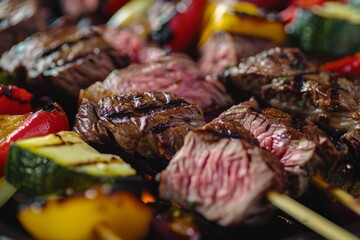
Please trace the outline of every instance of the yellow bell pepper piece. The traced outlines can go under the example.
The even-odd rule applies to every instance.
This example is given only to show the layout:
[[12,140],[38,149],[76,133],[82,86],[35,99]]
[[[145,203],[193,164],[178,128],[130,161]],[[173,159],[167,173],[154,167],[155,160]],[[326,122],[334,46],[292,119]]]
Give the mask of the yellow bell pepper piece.
[[69,240],[83,240],[99,239],[99,234],[104,235],[105,230],[116,235],[121,239],[128,240],[132,240],[143,239],[148,233],[153,214],[151,209],[139,201],[131,193],[122,191],[107,194],[98,189],[93,189],[87,191],[84,195],[78,196],[74,196],[63,199],[48,199],[44,205],[34,204],[24,207],[18,212],[18,219],[25,229],[36,239]]
[[8,135],[19,127],[21,126],[21,125],[27,118],[30,114],[28,113],[29,114],[17,115],[0,115],[0,127],[1,125],[0,132],[0,145],[2,142],[6,137]]
[[240,34],[257,37],[268,39],[279,44],[285,42],[286,36],[284,29],[284,24],[275,20],[268,19],[260,14],[260,10],[254,4],[242,2],[232,4],[226,3],[209,3],[206,10],[203,25],[203,29],[198,45],[200,46],[204,44],[213,32],[223,30],[231,33]]

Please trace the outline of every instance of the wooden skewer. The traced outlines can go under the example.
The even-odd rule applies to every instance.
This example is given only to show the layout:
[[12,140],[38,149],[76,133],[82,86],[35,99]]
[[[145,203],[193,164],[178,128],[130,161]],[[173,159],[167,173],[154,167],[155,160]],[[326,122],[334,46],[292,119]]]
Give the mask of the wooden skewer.
[[308,208],[284,194],[280,193],[276,191],[270,191],[267,195],[267,199],[274,205],[278,208],[286,213],[291,216],[298,221],[311,229],[315,232],[327,239],[332,239],[336,240],[340,239],[345,240],[351,240],[360,239],[360,238],[356,236],[344,229],[330,221]]
[[337,200],[352,211],[360,216],[360,201],[354,198],[352,195],[345,191],[339,188],[333,187],[328,183],[320,176],[313,176],[311,179],[313,184],[317,187],[323,191],[328,193]]
[[12,196],[16,191],[17,189],[12,185],[7,182],[3,176],[1,179],[0,177],[0,207],[2,207]]
[[98,239],[103,240],[124,240],[119,236],[110,228],[105,224],[97,224],[94,229],[97,235]]

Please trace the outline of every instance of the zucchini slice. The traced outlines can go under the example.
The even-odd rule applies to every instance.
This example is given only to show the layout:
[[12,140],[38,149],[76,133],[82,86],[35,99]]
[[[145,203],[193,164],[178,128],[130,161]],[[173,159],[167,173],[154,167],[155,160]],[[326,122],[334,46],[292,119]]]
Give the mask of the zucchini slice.
[[289,44],[299,47],[306,52],[314,52],[337,57],[341,57],[347,55],[352,55],[359,51],[360,51],[360,11],[350,7],[351,6],[341,3],[330,2],[320,6],[316,6],[306,9],[302,8],[298,9],[295,20],[287,26],[286,30],[288,34],[288,40]]
[[57,133],[45,136],[26,139],[18,141],[12,144],[6,166],[5,177],[8,182],[16,187],[21,192],[31,195],[42,195],[52,193],[63,193],[68,190],[79,191],[85,190],[95,185],[107,183],[115,185],[119,188],[123,188],[139,194],[141,190],[141,177],[137,175],[135,170],[118,156],[109,154],[102,154],[83,141],[75,132],[67,131]]

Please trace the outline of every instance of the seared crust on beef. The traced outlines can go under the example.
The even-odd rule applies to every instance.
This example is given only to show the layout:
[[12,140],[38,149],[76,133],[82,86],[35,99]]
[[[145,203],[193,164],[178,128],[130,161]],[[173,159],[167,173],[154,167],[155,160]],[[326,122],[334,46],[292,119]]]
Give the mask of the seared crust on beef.
[[285,184],[283,176],[283,169],[277,158],[267,151],[242,139],[234,139],[211,134],[207,130],[210,123],[203,128],[192,131],[186,135],[184,145],[176,154],[165,170],[161,172],[159,189],[160,197],[173,200],[185,207],[194,209],[206,218],[223,226],[235,225],[239,223],[248,224],[253,224],[265,221],[268,213],[275,208],[266,201],[266,194],[271,190],[283,191]]
[[83,100],[75,120],[74,129],[84,140],[94,145],[100,145],[113,144],[119,149],[131,154],[141,156],[147,158],[153,158],[170,160],[183,144],[183,140],[186,134],[191,130],[205,124],[203,116],[200,107],[189,103],[182,98],[170,93],[150,92],[139,93],[133,92],[125,95],[106,97],[100,100],[96,105],[88,100]]
[[360,99],[360,85],[343,77],[328,73],[318,73],[314,67],[297,48],[274,48],[251,57],[241,60],[238,66],[225,71],[220,74],[219,78],[226,82],[234,83],[240,91],[246,91],[262,103],[274,107],[308,121],[316,123],[323,129],[329,131],[332,135],[337,137],[351,130],[352,132],[341,138],[346,142],[351,144],[349,146],[355,147],[360,145],[357,141],[356,132],[352,130],[360,123],[360,109],[359,105]]
[[13,75],[19,79],[24,78],[30,90],[39,95],[50,95],[62,103],[68,103],[75,104],[77,100],[80,89],[85,88],[97,81],[103,80],[113,69],[127,66],[130,61],[128,56],[113,49],[102,37],[102,32],[95,27],[89,27],[79,28],[75,26],[65,26],[61,28],[53,27],[44,32],[38,33],[30,37],[13,47],[1,57],[0,64],[1,68],[8,73]]
[[274,78],[270,84],[263,86],[262,95],[262,99],[270,105],[285,111],[296,115],[306,120],[314,122],[323,128],[332,131],[336,131],[341,134],[351,129],[356,125],[360,123],[360,113],[358,93],[356,93],[357,86],[344,78],[331,75],[327,73],[311,74],[299,75],[295,77],[281,78]]
[[341,141],[342,140],[348,144],[351,148],[358,152],[359,155],[360,153],[360,124],[358,124],[352,129],[351,129],[341,137]]
[[327,173],[338,163],[340,156],[335,146],[326,135],[326,134],[312,123],[302,121],[276,109],[272,108],[260,109],[254,99],[234,106],[223,113],[218,117],[221,119],[231,120],[242,126],[251,133],[252,136],[257,139],[261,147],[265,148],[270,151],[278,157],[284,166],[290,180],[289,190],[291,195],[296,197],[301,195],[306,191],[310,176],[319,175],[323,176]]
[[316,70],[314,66],[308,62],[304,54],[299,49],[295,48],[276,47],[262,52],[258,54],[241,60],[237,66],[230,68],[219,74],[219,79],[225,82],[231,83],[238,87],[241,91],[250,91],[253,96],[260,98],[262,86],[271,82],[273,78],[280,77],[293,76],[301,74],[314,72]]
[[1,41],[0,48],[0,55],[4,52],[9,49],[15,44],[21,41],[28,36],[45,28],[45,19],[40,9],[39,4],[37,0],[2,0],[0,3],[0,37]]

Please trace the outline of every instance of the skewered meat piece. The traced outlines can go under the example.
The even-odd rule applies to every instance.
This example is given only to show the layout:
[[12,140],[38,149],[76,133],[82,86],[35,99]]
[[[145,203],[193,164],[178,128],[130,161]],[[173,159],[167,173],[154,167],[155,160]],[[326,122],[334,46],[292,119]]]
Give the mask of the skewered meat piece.
[[[248,132],[239,125],[233,125],[230,120],[225,123],[220,119],[216,119],[202,127],[188,133],[185,138],[183,147],[178,151],[165,170],[161,172],[159,189],[160,197],[174,200],[186,208],[191,208],[199,212],[206,218],[223,226],[235,225],[239,223],[252,224],[257,224],[265,221],[272,211],[274,207],[266,201],[266,195],[268,191],[273,190],[283,191],[285,187],[285,182],[283,168],[277,158],[269,152],[246,140],[249,134],[241,135]],[[224,131],[228,125],[230,131]]]
[[76,117],[74,127],[74,131],[78,133],[80,137],[90,144],[95,145],[107,145],[111,144],[128,153],[148,158],[155,158],[165,160],[170,160],[183,144],[183,140],[186,134],[191,130],[205,124],[201,109],[197,105],[193,105],[172,93],[148,92],[133,92],[125,95],[105,97],[96,104],[87,99],[83,99]]
[[1,41],[0,48],[0,55],[4,52],[9,49],[15,44],[21,41],[28,36],[45,28],[45,19],[43,16],[38,3],[36,0],[4,0],[0,2],[0,37]]
[[2,70],[12,75],[21,80],[25,80],[27,85],[31,91],[39,95],[49,95],[65,105],[76,105],[77,100],[80,89],[88,87],[93,83],[104,79],[113,69],[127,66],[130,63],[129,56],[113,49],[102,37],[102,32],[99,28],[93,27],[89,27],[79,28],[75,26],[64,26],[60,28],[54,27],[31,36],[24,41],[14,46],[8,51],[3,54],[0,60],[0,66]]
[[358,155],[360,154],[360,124],[358,124],[355,126],[342,136],[341,139],[342,140],[348,144],[350,146],[356,151],[357,151]]
[[229,81],[235,84],[241,91],[248,91],[259,100],[263,103],[295,115],[305,120],[314,122],[324,129],[330,131],[332,135],[340,135],[350,131],[352,132],[345,136],[341,139],[352,139],[349,144],[359,151],[359,144],[357,136],[349,137],[356,132],[356,127],[360,122],[359,94],[360,90],[360,85],[345,78],[327,73],[315,73],[313,67],[301,52],[295,48],[275,48],[261,53],[255,56],[245,59],[237,66],[225,71],[220,74],[220,78],[225,81]]
[[275,47],[276,44],[264,39],[234,34],[224,31],[218,31],[213,33],[209,40],[201,47],[200,52],[200,56],[199,63],[201,72],[205,75],[209,75],[216,74],[224,70],[229,67],[235,66],[241,59],[255,55],[262,51]]
[[97,82],[85,90],[81,95],[82,96],[97,102],[100,98],[111,95],[119,95],[134,91],[148,91],[171,92],[182,97],[187,101],[191,103],[200,105],[204,109],[210,109],[218,107],[228,106],[232,101],[230,97],[227,93],[223,84],[216,80],[207,80],[202,77],[196,63],[184,55],[170,55],[161,57],[152,62],[144,64],[132,64],[127,68],[113,71],[103,82]]
[[255,98],[260,98],[262,88],[265,84],[269,84],[274,78],[295,76],[296,75],[314,72],[316,70],[314,66],[307,61],[305,55],[297,48],[276,47],[262,52],[256,55],[241,60],[238,65],[230,68],[219,74],[219,79],[227,83],[233,83],[240,90],[251,93]]
[[305,122],[293,117],[288,114],[273,108],[260,109],[255,100],[251,100],[234,106],[221,114],[219,118],[233,121],[245,128],[259,143],[261,147],[265,148],[277,156],[284,167],[287,174],[287,178],[290,183],[289,188],[289,192],[291,196],[297,197],[301,195],[306,191],[310,177],[314,175],[319,175],[324,176],[339,162],[340,154],[334,145],[323,131],[310,122]]
[[[321,73],[319,74],[311,74],[299,75],[295,77],[288,77],[274,78],[270,84],[263,86],[262,91],[262,97],[263,101],[274,107],[298,116],[306,120],[314,122],[323,128],[329,131],[334,135],[343,134],[352,130],[356,132],[356,128],[360,123],[360,109],[359,105],[360,99],[359,97],[360,85],[357,85],[346,79],[341,77],[331,75],[327,73]],[[359,145],[358,137],[350,141],[353,146]],[[344,139],[351,138],[349,133],[349,137],[344,137]]]
[[251,100],[234,106],[209,123],[190,132],[185,138],[184,146],[177,152],[167,167],[160,175],[159,193],[161,197],[174,200],[188,208],[193,208],[210,220],[226,226],[238,223],[252,223],[261,220],[269,206],[265,199],[266,193],[271,190],[287,191],[291,196],[298,196],[304,193],[311,176],[317,174],[325,175],[337,162],[339,155],[335,147],[321,130],[311,123],[303,122],[277,110],[269,108],[261,110],[255,101]]

